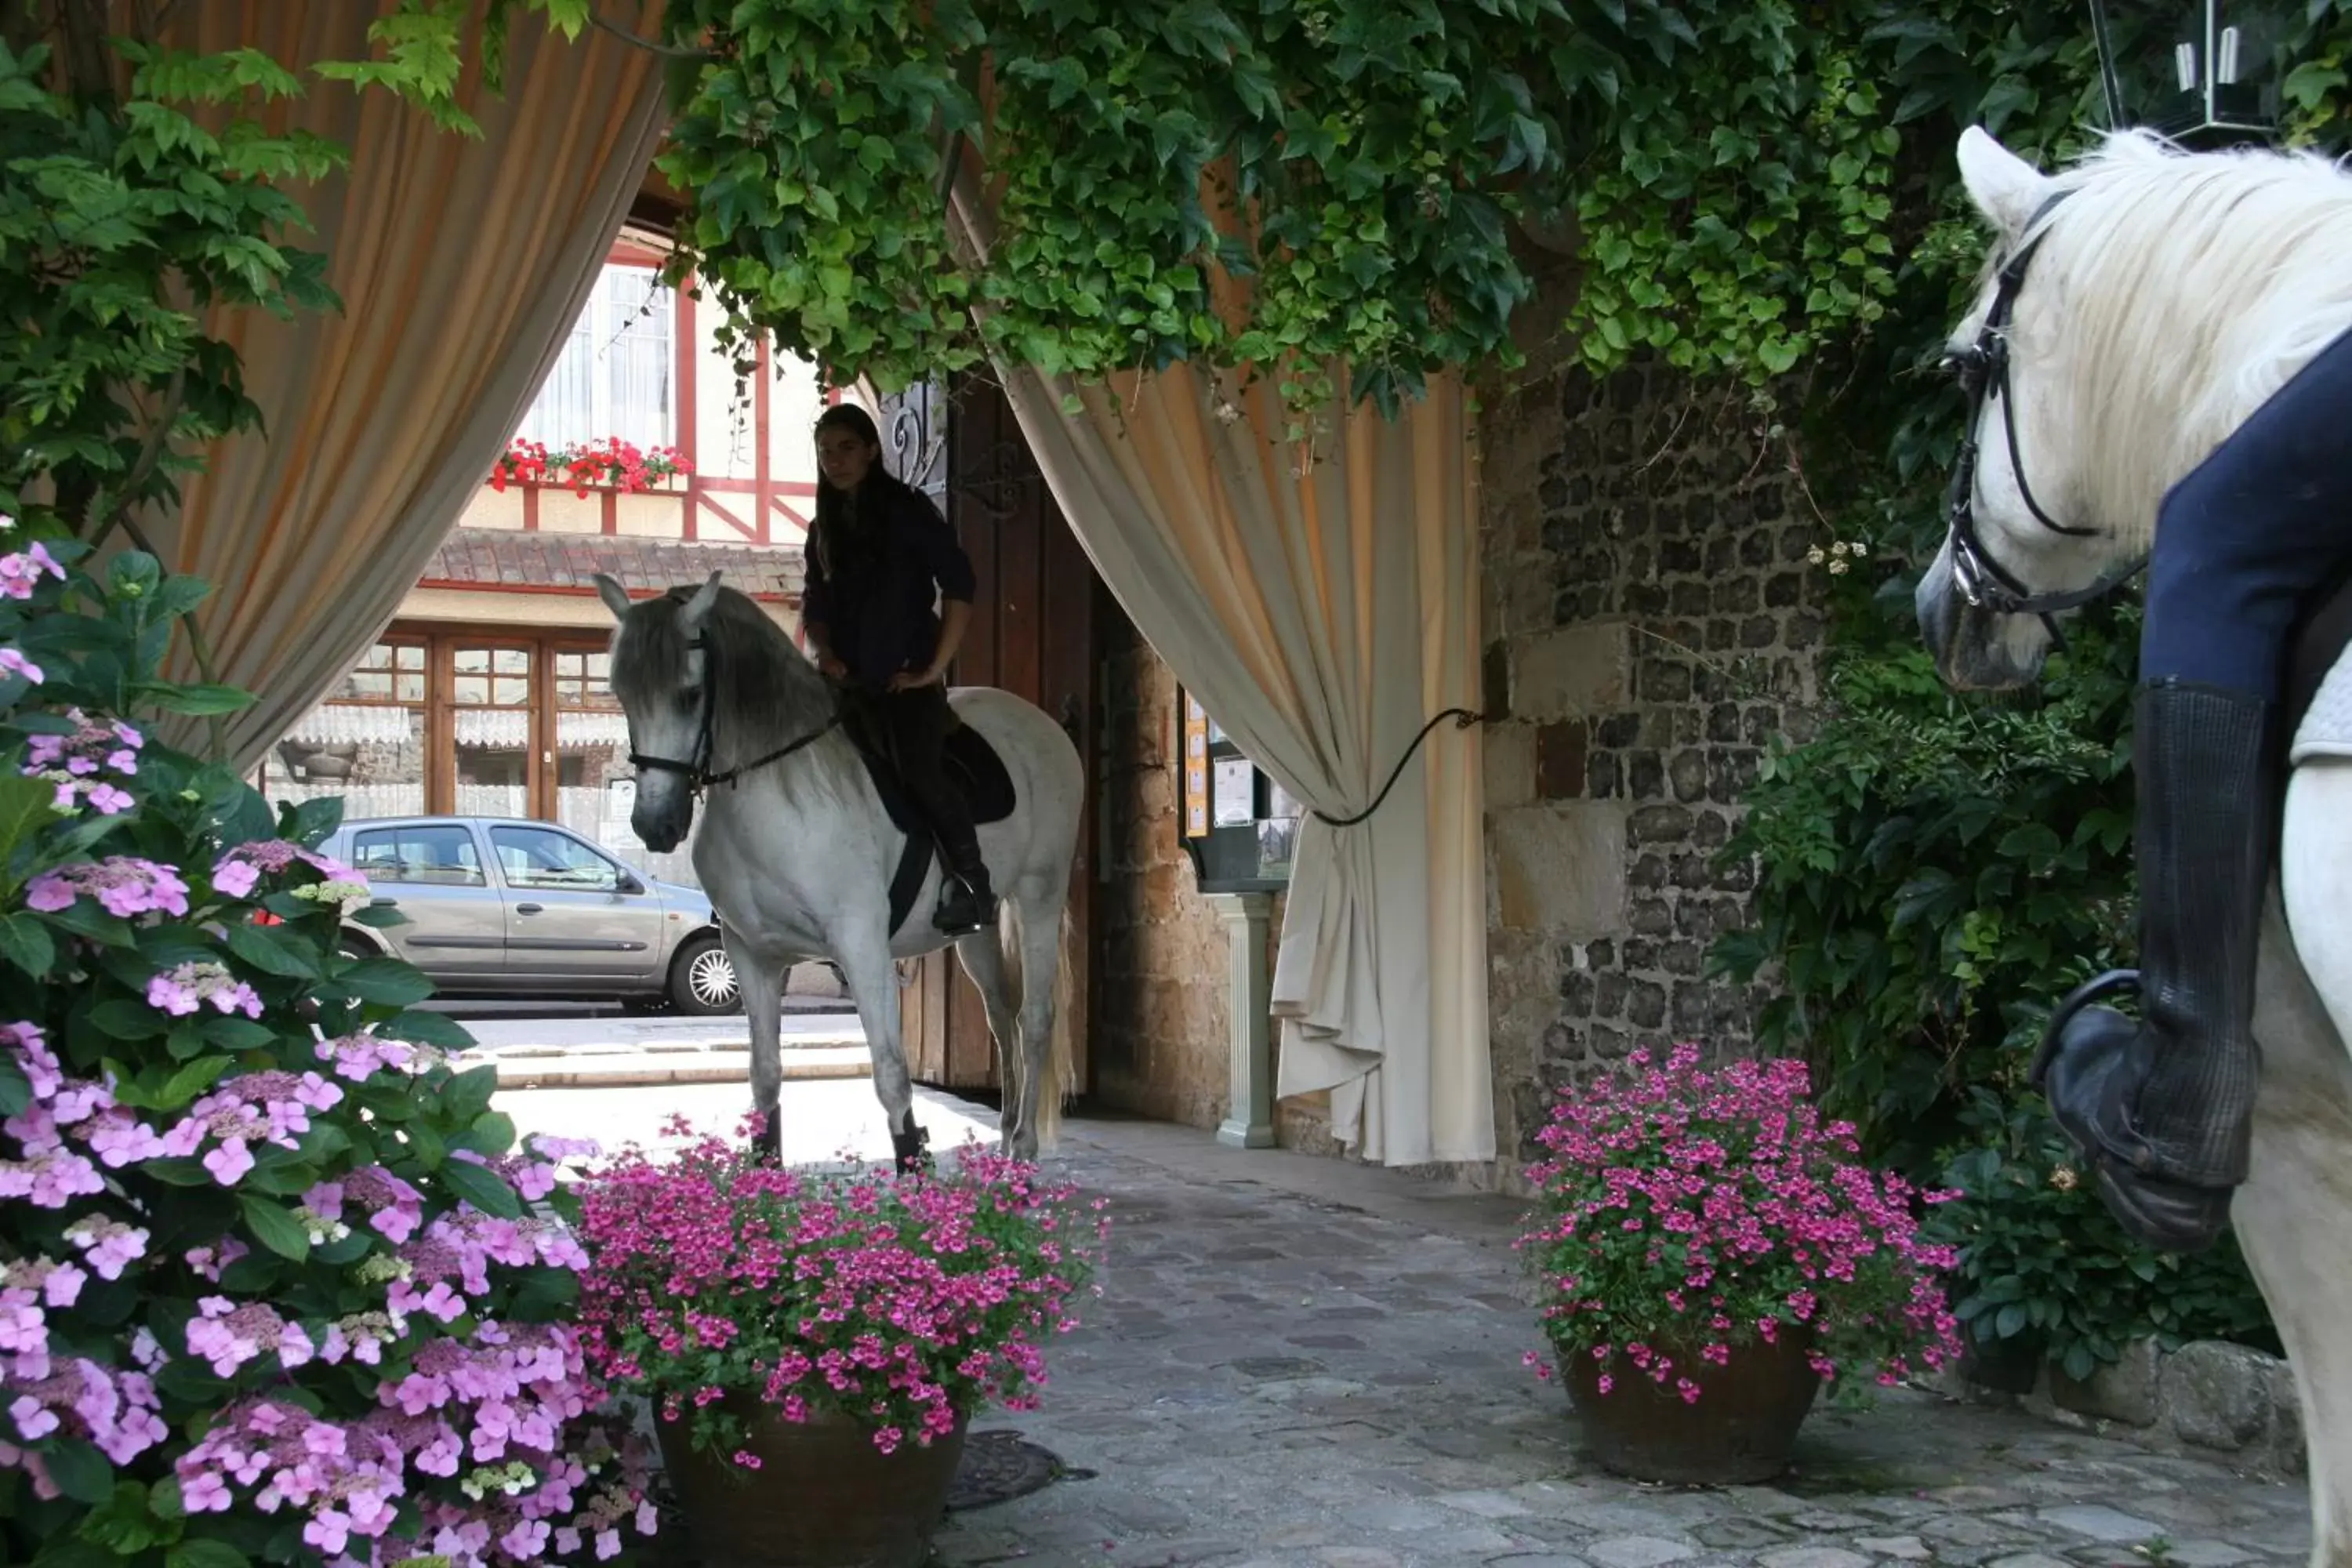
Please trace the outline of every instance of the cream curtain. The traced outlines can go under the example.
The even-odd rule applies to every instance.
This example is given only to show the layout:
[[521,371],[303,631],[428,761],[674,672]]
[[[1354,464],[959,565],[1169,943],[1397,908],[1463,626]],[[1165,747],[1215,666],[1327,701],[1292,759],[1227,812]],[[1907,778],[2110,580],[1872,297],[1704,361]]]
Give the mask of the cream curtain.
[[[351,150],[348,172],[301,195],[317,231],[297,242],[325,252],[343,311],[281,321],[257,311],[223,312],[209,329],[237,350],[266,429],[219,443],[174,515],[142,520],[168,565],[210,581],[216,591],[201,613],[221,680],[257,691],[259,702],[228,721],[235,763],[248,767],[337,682],[383,628],[520,421],[588,294],[639,186],[664,125],[661,59],[598,30],[568,44],[519,14],[502,96],[483,91],[473,77],[479,39],[469,40],[465,104],[484,131],[478,140],[441,131],[387,94],[313,80],[305,97],[273,112]],[[204,51],[257,46],[285,63],[368,56],[367,26],[396,0],[250,0],[179,7],[169,42]],[[607,16],[646,35],[657,29],[658,4],[606,5]],[[195,723],[172,738],[190,745],[203,733]]]
[[[1341,819],[1363,811],[1432,715],[1480,703],[1475,428],[1467,396],[1457,380],[1441,380],[1393,423],[1365,410],[1328,409],[1312,456],[1285,443],[1275,390],[1183,366],[1093,386],[1000,367],[1014,412],[1066,518],[1136,626],[1246,753],[1311,809]],[[1484,862],[1478,735],[1447,722],[1432,733],[1377,814],[1357,827],[1303,825],[1273,981],[1273,1008],[1283,1027],[1276,1094],[1330,1090],[1334,1135],[1369,1159],[1397,1166],[1495,1157],[1487,1031]],[[955,212],[967,243],[983,242],[986,218],[964,187]]]

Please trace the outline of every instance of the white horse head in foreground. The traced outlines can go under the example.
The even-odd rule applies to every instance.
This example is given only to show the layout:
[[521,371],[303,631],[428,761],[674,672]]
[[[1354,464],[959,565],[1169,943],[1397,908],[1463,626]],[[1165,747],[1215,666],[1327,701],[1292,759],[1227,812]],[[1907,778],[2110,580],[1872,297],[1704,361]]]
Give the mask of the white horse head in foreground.
[[[1951,532],[1916,592],[1918,620],[1942,675],[1956,688],[2002,689],[2032,681],[2053,644],[2055,615],[2119,585],[2145,561],[2163,496],[2311,359],[2352,325],[2352,177],[2319,158],[2260,151],[2183,154],[2140,132],[2116,135],[2076,167],[2048,176],[1972,128],[1958,148],[1966,189],[1996,234],[1992,260],[1974,307],[1951,341],[1970,384],[1975,421],[1953,485]],[[2253,1027],[2263,1058],[2249,1178],[2236,1192],[2230,1217],[2294,1364],[2308,1445],[2316,1565],[2352,1565],[2352,1320],[2339,1307],[2352,1264],[2352,667],[2337,661],[2297,737],[2283,808],[2276,886],[2263,913]]]

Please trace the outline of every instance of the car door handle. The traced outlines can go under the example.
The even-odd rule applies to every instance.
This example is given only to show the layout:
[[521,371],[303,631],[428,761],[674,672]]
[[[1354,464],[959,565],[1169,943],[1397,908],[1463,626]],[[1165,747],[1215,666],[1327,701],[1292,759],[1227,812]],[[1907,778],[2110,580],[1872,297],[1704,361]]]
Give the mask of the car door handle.
[[522,903],[516,906],[516,912],[520,915],[530,915],[543,912],[543,906],[537,903]]
[[397,899],[386,896],[373,897],[370,901],[371,907],[381,908],[392,908],[397,906]]

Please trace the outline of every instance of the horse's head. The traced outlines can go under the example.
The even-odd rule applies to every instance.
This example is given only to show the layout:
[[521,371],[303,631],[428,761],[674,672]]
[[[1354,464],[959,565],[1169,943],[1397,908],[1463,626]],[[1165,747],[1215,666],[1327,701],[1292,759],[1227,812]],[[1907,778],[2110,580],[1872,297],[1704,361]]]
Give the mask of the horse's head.
[[1947,540],[1914,595],[1918,623],[1942,678],[1954,688],[2000,689],[2033,681],[2055,640],[2054,615],[2107,591],[2126,545],[2084,515],[2094,489],[2084,472],[2096,439],[2084,426],[2083,351],[2063,243],[2053,223],[2065,188],[1973,126],[1962,134],[1958,150],[1964,187],[1996,237],[1975,305],[1948,342],[1946,359],[1969,394],[1969,422],[1951,481]]
[[713,699],[704,678],[707,666],[703,634],[719,598],[720,574],[714,571],[699,588],[679,589],[634,604],[615,579],[599,573],[594,579],[599,595],[619,622],[611,646],[610,685],[625,713],[638,783],[631,828],[650,851],[667,854],[684,840],[693,822],[695,785],[711,763]]

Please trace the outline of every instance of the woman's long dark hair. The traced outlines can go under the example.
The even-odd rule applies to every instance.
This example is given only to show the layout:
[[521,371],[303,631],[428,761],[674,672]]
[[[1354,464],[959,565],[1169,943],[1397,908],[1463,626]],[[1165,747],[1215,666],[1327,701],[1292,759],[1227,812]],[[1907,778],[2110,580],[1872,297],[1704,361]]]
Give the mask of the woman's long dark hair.
[[866,409],[845,402],[829,407],[814,425],[813,440],[831,429],[848,429],[875,450],[875,458],[857,490],[850,493],[833,486],[819,470],[814,519],[808,545],[820,569],[836,584],[849,584],[866,575],[877,563],[887,539],[881,523],[898,507],[911,501],[929,506],[929,500],[884,468],[878,430]]

